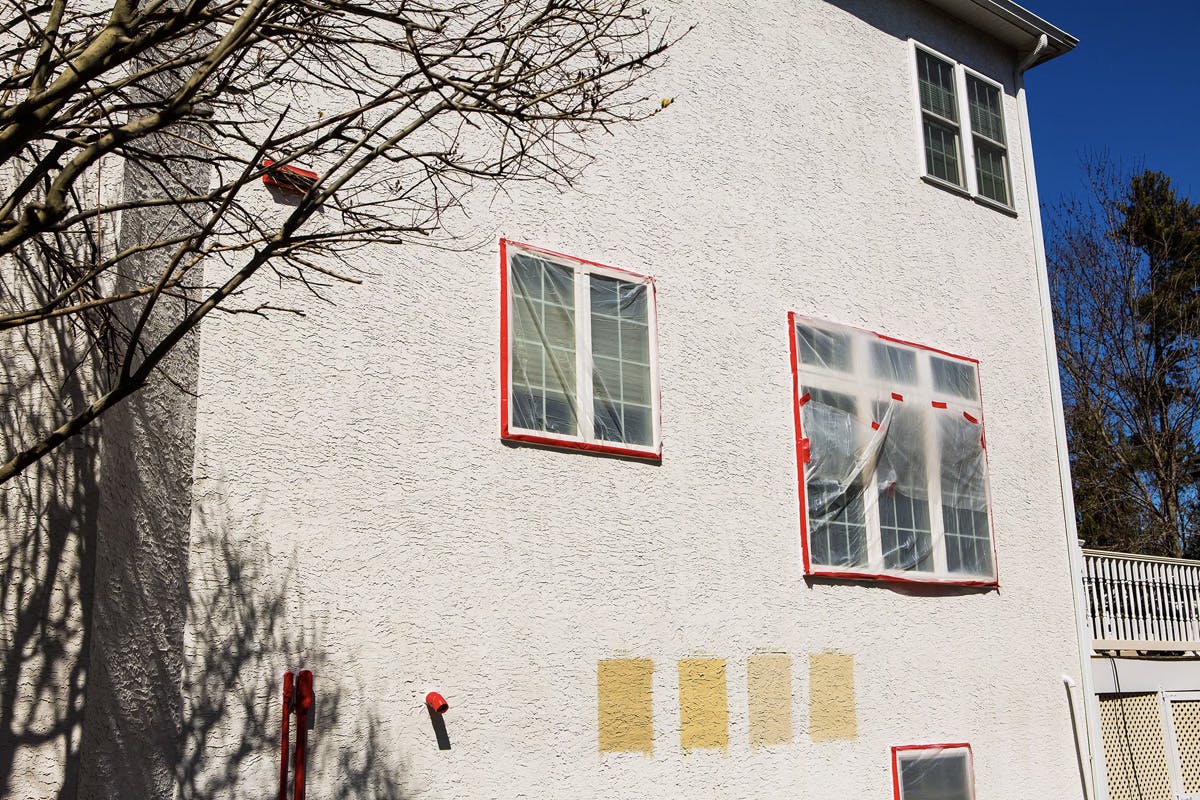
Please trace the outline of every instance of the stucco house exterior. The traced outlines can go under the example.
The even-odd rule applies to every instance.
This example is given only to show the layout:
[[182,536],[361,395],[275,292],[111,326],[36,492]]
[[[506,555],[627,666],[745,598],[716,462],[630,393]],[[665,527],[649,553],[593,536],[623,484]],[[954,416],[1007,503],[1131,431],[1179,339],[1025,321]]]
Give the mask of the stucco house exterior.
[[[827,797],[942,800],[1106,797],[1098,704],[1083,604],[1023,72],[1073,48],[1074,38],[1008,0],[800,0],[691,3],[679,10],[697,23],[647,90],[675,101],[648,124],[615,130],[574,192],[534,186],[471,206],[473,249],[376,248],[348,255],[374,277],[308,317],[210,319],[195,346],[195,395],[148,406],[176,423],[167,446],[133,435],[125,461],[170,478],[116,491],[105,507],[131,532],[100,556],[99,581],[120,562],[144,577],[187,572],[190,614],[179,655],[158,648],[173,624],[150,593],[99,633],[109,658],[83,725],[78,783],[87,797],[273,795],[279,769],[280,683],[284,670],[310,668],[317,695],[307,770],[310,797],[542,798]],[[55,797],[56,754],[30,745],[15,773],[16,797]],[[445,696],[444,714],[426,707],[429,691]]]

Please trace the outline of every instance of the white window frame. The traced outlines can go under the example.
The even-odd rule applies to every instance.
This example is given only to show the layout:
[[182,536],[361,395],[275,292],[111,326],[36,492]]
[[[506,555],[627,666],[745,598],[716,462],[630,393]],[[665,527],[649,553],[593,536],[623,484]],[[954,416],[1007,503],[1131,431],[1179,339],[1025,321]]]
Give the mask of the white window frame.
[[973,752],[970,743],[955,743],[950,744],[916,745],[892,746],[892,766],[894,793],[894,800],[912,800],[904,795],[900,775],[900,765],[902,761],[911,761],[929,755],[946,753],[948,751],[963,751],[967,762],[968,786],[968,800],[976,800]]
[[[661,460],[661,404],[658,359],[656,285],[652,277],[511,240],[501,239],[502,319],[502,378],[504,382],[501,413],[501,438],[506,440],[653,460]],[[511,275],[511,257],[519,253],[527,254],[572,271],[574,279],[576,397],[579,427],[579,434],[571,435],[519,427],[512,423],[513,379],[511,365],[516,341],[513,334],[514,298]],[[590,278],[593,274],[647,287],[646,299],[649,351],[652,440],[650,445],[616,442],[595,438]]]
[[[897,386],[895,391],[903,397],[902,404],[942,410],[947,413],[971,415],[984,436],[982,384],[979,361],[928,346],[792,312],[789,321],[796,362],[796,422],[801,422],[801,396],[811,389],[826,390],[853,398],[859,410],[881,400],[875,385],[864,381],[863,374],[870,357],[869,344],[876,342],[917,351],[918,381],[916,385]],[[864,509],[867,543],[866,564],[845,566],[821,564],[811,561],[813,527],[809,515],[806,464],[800,464],[803,498],[800,510],[806,536],[803,546],[806,574],[827,577],[862,578],[948,585],[998,586],[998,558],[989,470],[985,466],[984,482],[992,565],[990,577],[949,571],[942,501],[941,470],[942,454],[936,425],[929,425],[925,431],[924,456],[928,494],[930,538],[941,545],[933,548],[933,571],[884,569],[883,538],[877,503]],[[851,339],[854,362],[861,367],[850,373],[804,364],[800,358],[799,323],[819,330],[862,334]],[[932,357],[969,365],[975,371],[977,400],[973,402],[957,395],[937,391],[932,380]],[[821,383],[810,386],[805,384],[805,372],[815,375]],[[808,433],[801,432],[800,448],[808,448]]]
[[[910,38],[910,69],[914,114],[914,130],[917,147],[917,169],[924,181],[970,198],[983,205],[1015,215],[1014,192],[1011,163],[1012,144],[1006,142],[1003,146],[1005,157],[1005,179],[1009,199],[1007,203],[997,201],[979,192],[974,151],[975,132],[971,122],[967,79],[968,75],[999,90],[1006,140],[1011,138],[1006,112],[1005,94],[1003,85],[937,50]],[[950,65],[953,70],[958,114],[960,167],[963,173],[962,185],[949,182],[930,174],[927,170],[923,124],[925,113],[921,105],[920,92],[920,77],[917,59],[919,50]],[[994,146],[1001,146],[998,142],[981,135],[984,141]]]

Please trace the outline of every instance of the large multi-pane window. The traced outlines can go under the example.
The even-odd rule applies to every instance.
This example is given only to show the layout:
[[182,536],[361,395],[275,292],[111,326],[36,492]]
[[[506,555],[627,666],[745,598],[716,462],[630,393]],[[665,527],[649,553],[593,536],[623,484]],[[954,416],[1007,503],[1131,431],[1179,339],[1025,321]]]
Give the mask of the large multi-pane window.
[[893,780],[895,788],[895,800],[974,800],[974,781],[971,748],[966,744],[947,745],[893,746],[892,755]]
[[[927,177],[969,192],[978,198],[1012,208],[1013,203],[1001,87],[945,57],[914,43],[917,87],[921,118],[924,169]],[[971,143],[965,152],[962,144],[965,137]]]
[[653,364],[654,336],[653,282],[649,278],[505,240],[502,244],[505,338],[502,431],[503,438],[652,457],[659,455],[657,385]]
[[792,315],[799,431],[798,436],[806,568],[809,573],[993,584],[995,575],[977,364],[971,360],[848,327]]

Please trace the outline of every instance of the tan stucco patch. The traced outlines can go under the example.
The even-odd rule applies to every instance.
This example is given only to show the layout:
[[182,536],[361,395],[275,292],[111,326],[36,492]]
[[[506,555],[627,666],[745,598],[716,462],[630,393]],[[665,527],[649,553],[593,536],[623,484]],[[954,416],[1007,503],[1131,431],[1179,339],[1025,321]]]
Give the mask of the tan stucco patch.
[[683,659],[678,664],[679,677],[680,727],[681,745],[685,750],[696,749],[728,749],[728,711],[725,661],[721,658]]
[[792,660],[790,656],[782,654],[750,656],[747,667],[747,685],[750,737],[751,746],[756,748],[766,746],[790,743],[792,739]]
[[652,755],[653,728],[652,711],[652,678],[654,667],[653,661],[646,659],[613,659],[599,661],[597,669],[598,717],[598,746],[600,752],[640,752]]
[[857,729],[854,682],[854,660],[852,655],[833,653],[822,653],[809,655],[809,671],[810,736],[813,742],[836,740],[851,740],[857,738]]

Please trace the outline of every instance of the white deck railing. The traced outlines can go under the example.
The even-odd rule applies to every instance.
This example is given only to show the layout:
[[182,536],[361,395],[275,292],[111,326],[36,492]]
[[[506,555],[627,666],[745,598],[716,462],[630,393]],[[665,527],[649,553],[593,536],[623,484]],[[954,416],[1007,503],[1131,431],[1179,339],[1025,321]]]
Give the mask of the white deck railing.
[[1191,651],[1200,651],[1200,561],[1163,558],[1090,550],[1085,550],[1083,578],[1096,650]]

